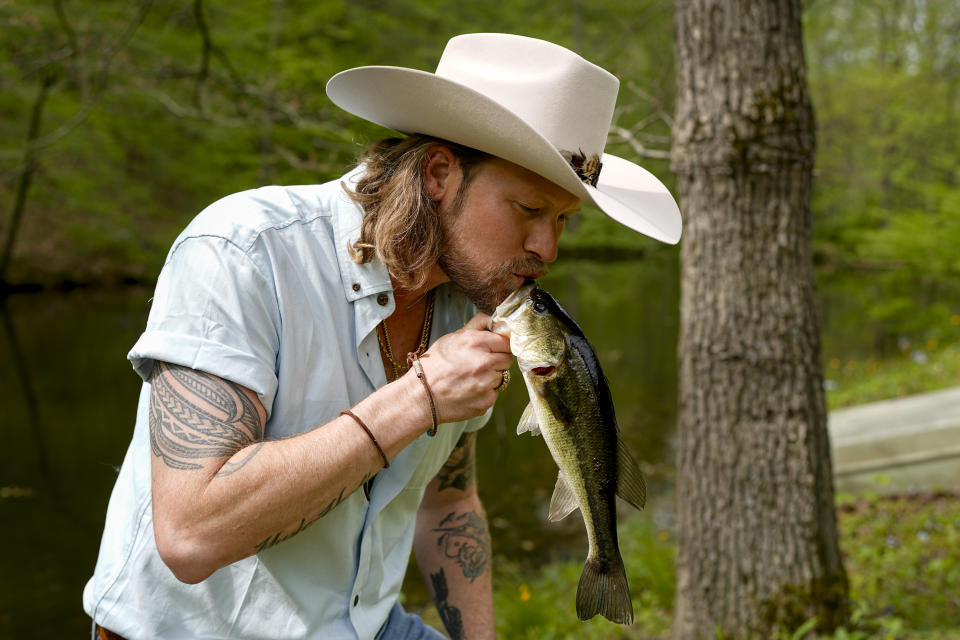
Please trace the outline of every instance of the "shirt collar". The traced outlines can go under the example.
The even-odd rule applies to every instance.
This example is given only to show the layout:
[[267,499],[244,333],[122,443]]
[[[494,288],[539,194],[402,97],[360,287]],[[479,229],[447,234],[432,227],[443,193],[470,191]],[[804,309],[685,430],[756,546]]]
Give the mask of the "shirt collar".
[[388,291],[392,292],[392,286],[387,268],[377,257],[363,264],[357,264],[349,255],[348,248],[359,238],[363,213],[362,208],[350,198],[344,189],[353,190],[365,170],[361,165],[344,175],[340,182],[341,188],[336,197],[336,210],[333,217],[337,257],[339,263],[343,289],[346,299],[352,302],[360,298]]
[[[335,208],[333,219],[337,255],[345,298],[351,302],[383,293],[389,293],[388,305],[378,305],[384,318],[392,312],[394,303],[392,285],[387,267],[375,256],[368,263],[360,264],[353,261],[347,250],[359,238],[363,212],[361,207],[348,196],[345,189],[353,190],[366,168],[362,164],[341,177],[339,191],[335,199]],[[445,330],[454,330],[461,327],[477,310],[466,296],[449,282],[438,286],[439,306],[449,310],[448,325],[435,319],[435,326],[453,327]],[[364,335],[361,331],[357,337]]]

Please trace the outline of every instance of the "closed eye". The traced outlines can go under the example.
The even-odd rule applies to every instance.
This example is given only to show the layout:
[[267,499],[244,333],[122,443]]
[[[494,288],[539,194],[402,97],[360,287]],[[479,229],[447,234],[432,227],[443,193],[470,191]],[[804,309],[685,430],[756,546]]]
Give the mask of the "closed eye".
[[524,212],[530,214],[535,214],[539,212],[541,208],[526,205],[520,202],[516,202],[517,206]]

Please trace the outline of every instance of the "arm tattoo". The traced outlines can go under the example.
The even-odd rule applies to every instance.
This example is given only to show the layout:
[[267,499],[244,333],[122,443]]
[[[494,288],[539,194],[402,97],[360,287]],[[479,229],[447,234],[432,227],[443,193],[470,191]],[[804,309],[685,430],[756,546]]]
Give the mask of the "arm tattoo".
[[214,477],[223,477],[228,476],[238,471],[246,465],[256,454],[265,442],[260,442],[255,445],[248,447],[241,460],[235,462],[231,459],[226,461],[221,469]]
[[448,513],[434,530],[441,533],[436,542],[446,557],[456,560],[462,569],[464,577],[470,578],[471,582],[483,573],[489,564],[490,552],[490,537],[484,519],[474,511],[458,514],[452,512]]
[[[189,368],[158,362],[151,377],[150,420],[150,437],[153,454],[162,459],[168,467],[183,470],[194,470],[203,468],[201,461],[232,456],[246,447],[263,440],[264,430],[261,417],[255,405],[238,385]],[[243,467],[259,451],[257,446],[242,460],[225,465],[218,475],[228,475]]]
[[466,640],[463,629],[462,616],[459,609],[448,603],[449,590],[443,568],[436,573],[431,573],[430,578],[434,595],[434,600],[437,610],[444,625],[452,640]]
[[464,492],[474,485],[474,442],[476,434],[470,433],[462,435],[447,461],[438,473],[437,478],[439,482],[439,492],[449,488],[454,488]]
[[[317,515],[309,519],[303,517],[295,529],[289,533],[279,532],[261,541],[254,546],[257,553],[261,552],[274,546],[294,536],[307,528],[318,520],[326,515],[342,502],[346,493],[346,487],[343,487],[337,496],[332,499]],[[372,474],[366,473],[363,477],[358,486],[354,490],[367,482]]]

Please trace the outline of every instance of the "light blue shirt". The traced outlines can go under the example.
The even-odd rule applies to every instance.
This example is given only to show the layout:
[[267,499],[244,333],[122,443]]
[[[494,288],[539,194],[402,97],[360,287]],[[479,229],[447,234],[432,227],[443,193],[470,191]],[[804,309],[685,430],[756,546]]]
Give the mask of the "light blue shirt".
[[[340,180],[321,185],[261,188],[228,196],[201,212],[174,243],[159,278],[146,329],[128,356],[137,372],[146,380],[156,360],[187,366],[236,382],[256,392],[269,415],[265,430],[268,439],[295,435],[327,422],[386,383],[374,328],[395,309],[390,279],[382,262],[356,265],[347,254],[347,246],[358,237],[362,212],[345,194]],[[358,490],[307,529],[276,546],[220,569],[199,585],[181,584],[159,558],[153,534],[148,413],[150,384],[143,383],[134,433],[110,500],[97,566],[83,593],[84,609],[101,625],[127,638],[374,639],[397,599],[412,547],[416,512],[428,482],[435,476],[463,433],[481,428],[489,416],[442,426],[434,439],[423,435],[399,453],[388,468],[379,472],[369,500]],[[431,340],[462,327],[475,311],[469,301],[450,285],[438,287]],[[343,178],[348,185],[356,182],[357,169]]]

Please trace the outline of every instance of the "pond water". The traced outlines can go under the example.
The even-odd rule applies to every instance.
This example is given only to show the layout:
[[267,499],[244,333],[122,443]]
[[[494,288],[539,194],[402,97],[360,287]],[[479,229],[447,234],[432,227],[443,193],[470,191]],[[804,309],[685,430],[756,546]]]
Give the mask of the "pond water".
[[[94,565],[109,494],[132,431],[140,381],[124,357],[143,328],[149,308],[150,290],[134,288],[120,291],[83,291],[16,295],[5,300],[0,339],[0,396],[4,408],[0,424],[0,546],[0,637],[82,637],[90,625],[81,607],[81,590]],[[540,282],[565,305],[591,339],[610,382],[621,431],[648,477],[650,504],[643,517],[652,517],[668,528],[672,516],[673,437],[676,409],[676,344],[678,324],[678,271],[675,251],[661,251],[642,262],[567,261]],[[516,424],[528,398],[514,366],[515,382],[501,396],[491,420],[478,439],[478,483],[488,513],[496,557],[513,563],[535,564],[557,557],[585,557],[586,545],[581,519],[572,516],[559,523],[548,523],[546,514],[557,471],[541,438],[515,435]],[[408,589],[412,602],[426,598],[415,580]]]

